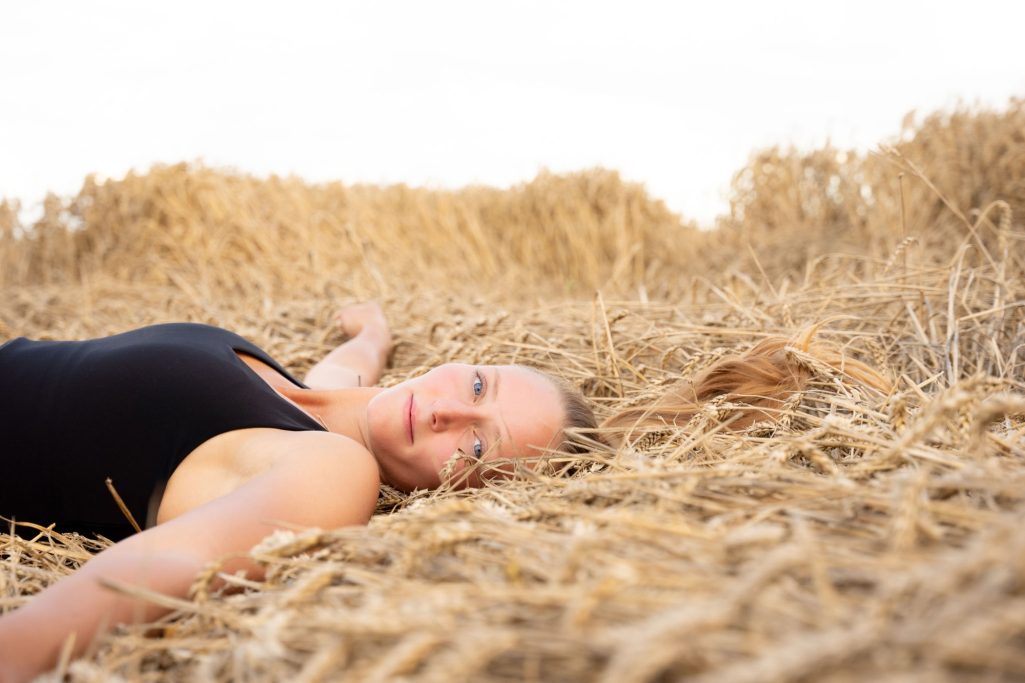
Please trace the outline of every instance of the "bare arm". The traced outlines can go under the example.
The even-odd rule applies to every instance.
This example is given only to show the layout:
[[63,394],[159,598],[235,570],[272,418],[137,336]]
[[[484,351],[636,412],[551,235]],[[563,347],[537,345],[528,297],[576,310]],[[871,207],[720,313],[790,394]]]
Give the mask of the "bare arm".
[[[151,620],[167,612],[166,608],[145,604],[103,587],[100,580],[143,587],[169,595],[184,597],[199,570],[214,559],[245,552],[278,527],[277,521],[287,525],[332,527],[367,523],[375,506],[379,482],[377,466],[372,455],[353,445],[339,450],[337,435],[304,433],[304,448],[233,492],[112,546],[88,562],[83,568],[32,598],[24,607],[0,618],[0,683],[24,681],[54,666],[62,643],[71,632],[76,634],[74,654],[80,655],[96,635],[114,624]],[[263,572],[245,556],[226,561],[224,571],[244,569],[259,577]]]
[[392,346],[391,334],[386,320],[379,306],[374,301],[345,307],[336,316],[337,325],[351,338],[333,350],[307,373],[303,382],[314,389],[330,389],[361,386],[374,386],[380,378]]

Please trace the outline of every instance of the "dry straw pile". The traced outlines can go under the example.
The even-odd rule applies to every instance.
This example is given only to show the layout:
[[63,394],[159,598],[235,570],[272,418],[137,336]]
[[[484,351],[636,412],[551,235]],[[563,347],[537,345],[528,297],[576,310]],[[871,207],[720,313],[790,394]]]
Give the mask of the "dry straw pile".
[[[735,178],[731,214],[713,231],[699,232],[610,171],[547,175],[507,191],[475,187],[453,192],[397,187],[313,186],[291,179],[260,180],[192,165],[162,167],[115,182],[87,182],[76,199],[50,199],[45,217],[29,231],[18,225],[11,205],[0,205],[0,335],[69,338],[108,334],[155,321],[194,320],[234,328],[300,372],[340,339],[328,325],[332,309],[349,300],[378,297],[391,317],[399,342],[387,381],[397,381],[441,361],[525,362],[553,370],[582,387],[602,415],[656,398],[668,383],[767,337],[825,321],[821,334],[894,379],[895,390],[883,396],[793,348],[789,353],[813,373],[810,387],[787,401],[782,419],[733,433],[722,426],[731,406],[715,400],[685,425],[637,437],[473,492],[382,493],[380,511],[368,528],[281,534],[254,551],[269,571],[260,585],[235,577],[230,595],[209,589],[216,566],[198,578],[190,600],[162,599],[176,611],[159,624],[120,629],[70,669],[72,680],[475,680],[711,681],[1000,680],[1025,678],[1025,287],[1022,283],[1025,193],[1025,102],[1013,101],[1004,112],[962,111],[909,120],[893,145],[869,156],[837,150],[759,152]],[[0,535],[0,609],[11,610],[88,558],[97,545],[42,528],[33,542]]]

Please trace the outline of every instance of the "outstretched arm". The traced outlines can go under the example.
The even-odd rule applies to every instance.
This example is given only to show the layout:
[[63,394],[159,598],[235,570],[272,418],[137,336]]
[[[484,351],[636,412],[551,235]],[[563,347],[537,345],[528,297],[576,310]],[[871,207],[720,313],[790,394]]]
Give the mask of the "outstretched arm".
[[387,322],[377,302],[368,302],[344,307],[336,315],[335,319],[338,326],[350,339],[333,350],[310,370],[304,379],[305,384],[314,389],[330,389],[376,385],[385,366],[392,342]]
[[[0,683],[23,682],[54,666],[62,644],[70,633],[75,633],[74,655],[80,655],[98,633],[116,624],[152,620],[169,609],[138,601],[102,586],[101,581],[142,587],[173,596],[184,597],[198,572],[210,561],[235,553],[243,554],[280,525],[332,527],[367,523],[374,509],[379,482],[377,466],[372,455],[355,447],[339,451],[337,442],[328,442],[334,436],[311,432],[297,452],[233,492],[171,520],[121,541],[90,560],[84,567],[32,598],[24,607],[0,618]],[[226,561],[223,570],[229,573],[242,569],[259,578],[263,571],[246,556]]]

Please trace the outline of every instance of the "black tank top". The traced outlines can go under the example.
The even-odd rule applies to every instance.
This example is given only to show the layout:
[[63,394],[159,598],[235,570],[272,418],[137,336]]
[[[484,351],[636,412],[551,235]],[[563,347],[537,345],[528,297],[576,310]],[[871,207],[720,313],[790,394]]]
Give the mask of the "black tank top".
[[262,350],[236,334],[208,325],[178,323],[152,326],[109,337],[83,341],[35,341],[20,337],[0,346],[0,516],[46,525],[55,521],[57,530],[101,534],[116,541],[134,532],[105,483],[108,477],[137,522],[145,527],[151,504],[175,469],[192,450],[218,434],[242,428],[265,427],[289,430],[325,430],[319,423],[277,393],[235,353],[244,353],[266,363],[298,387],[307,388]]

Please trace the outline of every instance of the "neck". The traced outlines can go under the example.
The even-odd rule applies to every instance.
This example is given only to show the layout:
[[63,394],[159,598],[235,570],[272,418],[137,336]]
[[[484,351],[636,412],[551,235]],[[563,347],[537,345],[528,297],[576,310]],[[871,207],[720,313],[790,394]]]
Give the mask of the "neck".
[[328,431],[346,436],[370,451],[367,417],[367,407],[371,399],[384,389],[377,387],[364,387],[326,390],[308,389],[286,389],[283,393],[303,410],[320,422]]

